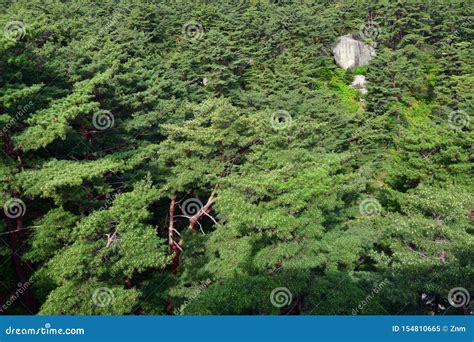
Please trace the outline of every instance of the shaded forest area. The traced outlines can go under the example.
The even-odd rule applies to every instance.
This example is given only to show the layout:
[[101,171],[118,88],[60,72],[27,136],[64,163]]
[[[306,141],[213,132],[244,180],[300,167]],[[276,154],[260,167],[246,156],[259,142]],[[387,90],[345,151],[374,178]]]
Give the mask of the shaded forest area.
[[[0,314],[83,315],[236,315],[469,314],[474,280],[473,132],[472,121],[474,106],[473,1],[361,0],[249,1],[165,1],[137,0],[72,1],[0,0],[0,177]],[[367,66],[346,70],[336,65],[332,51],[338,37],[355,33],[377,53]],[[366,76],[367,95],[350,86],[355,74]]]

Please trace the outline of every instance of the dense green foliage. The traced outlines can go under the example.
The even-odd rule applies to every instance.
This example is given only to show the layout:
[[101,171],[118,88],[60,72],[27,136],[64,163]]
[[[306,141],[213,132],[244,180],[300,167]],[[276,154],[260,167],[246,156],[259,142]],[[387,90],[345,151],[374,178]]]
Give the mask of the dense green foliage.
[[[442,1],[395,0],[171,1],[126,0],[84,1],[1,0],[0,26],[6,30],[0,39],[0,204],[6,206],[0,224],[0,305],[31,277],[32,283],[6,311],[15,314],[354,314],[423,314],[439,308],[445,314],[460,314],[463,310],[449,305],[448,292],[457,286],[472,290],[474,279],[474,248],[472,163],[474,96],[473,22],[474,8],[470,0]],[[359,32],[371,9],[378,33],[365,41],[376,46],[377,55],[366,67],[347,71],[336,66],[331,51],[338,36]],[[349,86],[355,74],[366,74],[369,92],[365,96]],[[272,290],[285,287],[292,295],[286,306],[273,305]],[[190,213],[184,204],[192,202],[205,208]],[[424,295],[435,297],[435,308],[423,304]],[[15,31],[7,31],[10,22],[24,23]],[[6,214],[17,203],[22,215]]]

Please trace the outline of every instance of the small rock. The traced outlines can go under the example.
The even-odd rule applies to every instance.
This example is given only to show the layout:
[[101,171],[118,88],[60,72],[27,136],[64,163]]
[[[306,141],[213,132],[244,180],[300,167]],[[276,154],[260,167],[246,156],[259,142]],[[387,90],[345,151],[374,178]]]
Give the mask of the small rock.
[[363,75],[356,75],[354,78],[354,80],[351,85],[353,88],[358,90],[363,94],[367,94],[368,91],[367,90],[366,86],[367,82],[365,76]]

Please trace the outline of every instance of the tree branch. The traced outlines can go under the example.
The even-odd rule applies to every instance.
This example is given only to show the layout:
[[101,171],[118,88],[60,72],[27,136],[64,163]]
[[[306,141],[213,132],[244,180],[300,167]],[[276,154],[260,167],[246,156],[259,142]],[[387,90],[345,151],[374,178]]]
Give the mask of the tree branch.
[[216,184],[212,192],[205,205],[194,215],[189,219],[189,228],[191,231],[195,231],[195,227],[198,222],[203,215],[207,215],[212,209],[212,205],[215,200],[215,197],[218,186],[218,184]]

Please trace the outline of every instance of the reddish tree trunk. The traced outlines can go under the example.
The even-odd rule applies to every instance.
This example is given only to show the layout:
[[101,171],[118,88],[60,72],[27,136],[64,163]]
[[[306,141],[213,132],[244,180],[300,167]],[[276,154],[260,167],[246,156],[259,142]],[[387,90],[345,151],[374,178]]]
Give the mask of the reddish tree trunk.
[[218,185],[216,184],[206,204],[202,207],[200,211],[194,215],[189,219],[189,228],[191,231],[195,231],[195,226],[202,216],[209,214],[209,213],[212,209],[212,205],[215,200],[216,190],[217,192]]
[[[20,245],[22,240],[20,239],[18,234],[22,232],[22,222],[21,217],[16,219],[16,227],[8,232],[11,234],[7,234],[8,238],[9,245],[12,252],[12,260],[14,267],[17,281],[22,284],[17,286],[21,287],[29,281],[29,277],[27,275],[30,268],[28,265],[22,262],[20,253],[21,245]],[[35,313],[39,310],[38,305],[31,288],[27,286],[21,295],[22,301],[30,312],[31,313]],[[8,223],[6,219],[5,221],[8,228]]]
[[[23,242],[26,238],[23,229],[22,217],[21,216],[15,219],[15,224],[9,224],[9,220],[5,217],[4,220],[9,234],[7,234],[8,238],[8,243],[12,253],[12,260],[14,267],[17,281],[23,286],[25,284],[29,281],[29,275],[33,270],[29,265],[21,260],[21,249],[24,243]],[[9,136],[5,134],[4,139],[4,151],[14,159],[17,161],[19,170],[23,171],[23,165],[20,153],[15,147]],[[27,287],[21,295],[22,301],[30,313],[36,313],[39,308],[33,292],[31,288]],[[16,190],[12,192],[13,197],[18,197],[20,194]]]
[[169,212],[170,218],[168,233],[168,242],[170,250],[173,254],[172,269],[172,274],[176,274],[178,268],[180,264],[180,256],[182,241],[179,242],[179,244],[175,241],[174,236],[174,212],[176,203],[176,199],[177,195],[174,193],[170,204],[170,208]]

